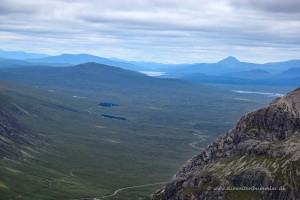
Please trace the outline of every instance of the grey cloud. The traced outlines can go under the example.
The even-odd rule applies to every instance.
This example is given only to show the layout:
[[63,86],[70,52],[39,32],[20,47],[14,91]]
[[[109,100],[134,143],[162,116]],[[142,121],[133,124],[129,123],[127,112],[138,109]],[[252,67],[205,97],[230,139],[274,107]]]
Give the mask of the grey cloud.
[[24,14],[28,14],[33,13],[36,11],[32,8],[27,6],[21,6],[16,3],[12,1],[6,0],[1,0],[0,5],[0,16],[7,15],[18,14],[16,15]]
[[[88,0],[41,0],[37,1],[31,0],[0,0],[0,21],[0,34],[9,38],[9,34],[18,38],[19,44],[23,44],[25,48],[34,46],[24,44],[28,43],[38,41],[35,45],[45,48],[43,41],[54,46],[57,51],[79,51],[89,53],[95,52],[98,46],[111,51],[98,50],[98,54],[110,52],[120,55],[122,51],[128,57],[143,57],[148,56],[152,58],[156,56],[165,55],[161,59],[167,60],[168,54],[171,59],[180,52],[184,55],[180,56],[189,59],[198,53],[208,56],[215,49],[218,55],[235,52],[240,53],[237,49],[242,47],[254,53],[255,49],[262,48],[273,49],[268,51],[275,55],[275,49],[279,55],[280,48],[284,51],[299,46],[300,25],[298,11],[299,3],[286,0],[287,4],[283,5],[277,0],[269,1],[248,0],[244,1],[232,0],[214,0],[210,1],[200,0],[187,0],[183,1],[175,0],[120,0],[116,1]],[[0,38],[0,45],[7,46],[15,44],[13,39],[4,39]],[[154,52],[159,49],[160,55]],[[276,12],[277,7],[282,9]],[[149,49],[155,49],[152,53]]]
[[300,13],[300,1],[298,0],[228,0],[234,5],[240,7],[248,8],[259,9],[271,12],[288,13]]

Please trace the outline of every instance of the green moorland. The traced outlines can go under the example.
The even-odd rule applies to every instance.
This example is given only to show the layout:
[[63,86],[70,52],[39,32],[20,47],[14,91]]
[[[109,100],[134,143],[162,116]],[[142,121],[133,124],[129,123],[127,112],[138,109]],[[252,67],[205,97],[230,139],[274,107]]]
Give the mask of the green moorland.
[[[24,156],[17,159],[5,158],[0,160],[0,199],[78,199],[98,197],[112,194],[117,189],[135,186],[140,186],[168,181],[171,177],[188,158],[197,153],[217,136],[229,129],[242,114],[251,110],[262,106],[269,102],[270,98],[257,95],[248,96],[244,94],[233,93],[207,86],[198,86],[179,81],[169,80],[163,82],[152,78],[146,84],[128,87],[128,83],[107,85],[91,79],[76,80],[73,75],[74,83],[66,78],[60,83],[56,80],[51,82],[49,77],[37,81],[24,78],[17,79],[18,84],[5,81],[0,82],[0,104],[16,117],[43,136],[47,144],[41,147],[22,146]],[[162,186],[158,184],[124,190],[113,196],[105,199],[130,200],[146,196]],[[97,105],[101,103],[110,103],[118,105],[110,107]],[[198,140],[196,148],[189,145]],[[107,118],[102,115],[116,116],[118,118]],[[118,117],[126,119],[120,121]]]

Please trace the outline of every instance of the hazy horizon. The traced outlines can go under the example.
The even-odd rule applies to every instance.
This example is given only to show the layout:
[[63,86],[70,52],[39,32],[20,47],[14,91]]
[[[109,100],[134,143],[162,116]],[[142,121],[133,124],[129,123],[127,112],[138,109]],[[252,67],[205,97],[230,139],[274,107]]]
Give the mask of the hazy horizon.
[[[40,55],[45,55],[38,58],[36,59],[48,57],[52,57],[66,55],[87,55],[94,56],[107,59],[114,61],[118,61],[144,63],[150,63],[168,65],[188,65],[205,63],[212,64],[217,63],[223,60],[225,60],[231,57],[235,58],[236,59],[240,62],[244,62],[247,63],[247,61],[241,60],[237,57],[230,55],[227,56],[218,60],[207,62],[202,61],[196,62],[177,63],[175,62],[171,63],[163,62],[148,60],[126,60],[126,58],[123,59],[114,57],[104,57],[100,55],[89,54],[84,52],[78,53],[70,53],[60,52],[62,53],[52,54],[42,54]],[[248,63],[259,64],[264,64],[276,62],[283,62],[295,60],[300,60],[300,59],[296,58],[292,59],[286,60],[276,60],[278,61],[271,60],[263,62],[250,62]],[[13,53],[13,52],[18,53],[37,54],[41,54],[38,52],[29,52],[21,50],[14,50],[10,51],[2,49],[0,49],[1,52],[1,50],[8,53]],[[11,59],[28,60],[26,59],[17,58],[17,55],[16,58],[13,58]],[[8,58],[6,57],[1,57],[0,55],[0,58]],[[89,61],[92,62],[94,61]]]

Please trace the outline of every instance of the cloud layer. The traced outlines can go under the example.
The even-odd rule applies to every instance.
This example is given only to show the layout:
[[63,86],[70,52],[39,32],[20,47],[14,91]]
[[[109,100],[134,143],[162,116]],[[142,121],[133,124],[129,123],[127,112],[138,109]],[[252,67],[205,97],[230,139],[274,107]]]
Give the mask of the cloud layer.
[[68,52],[73,53],[89,53],[105,57],[116,57],[133,60],[150,60],[170,63],[216,61],[231,54],[242,60],[260,62],[300,58],[300,0],[267,0],[263,1],[257,0],[214,0],[210,1],[200,0],[187,0],[183,1],[177,0],[114,0],[110,1],[98,0],[41,0],[37,1],[31,0],[0,0],[0,47],[9,50],[24,50],[34,52],[56,54]]

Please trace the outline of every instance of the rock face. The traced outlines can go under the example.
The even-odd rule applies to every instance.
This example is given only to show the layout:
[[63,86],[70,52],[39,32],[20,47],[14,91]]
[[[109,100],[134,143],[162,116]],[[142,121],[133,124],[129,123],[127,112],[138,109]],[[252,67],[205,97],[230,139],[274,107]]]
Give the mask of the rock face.
[[300,87],[285,96],[275,100],[267,107],[248,113],[239,120],[235,127],[219,137],[202,152],[188,161],[164,188],[147,198],[147,200],[163,200],[230,199],[274,199],[283,200],[300,199],[300,115]]
[[30,129],[21,122],[12,116],[6,111],[5,112],[4,108],[0,107],[0,158],[7,157],[17,157],[22,155],[21,147],[26,146],[35,146],[43,144],[43,141],[39,135],[32,130]]

